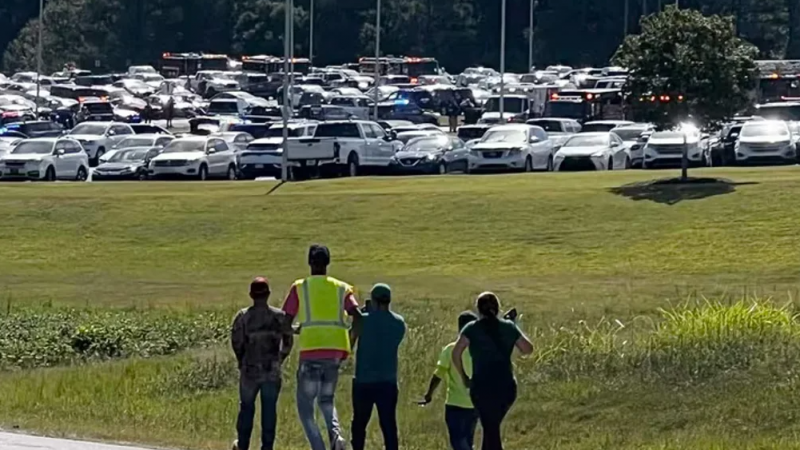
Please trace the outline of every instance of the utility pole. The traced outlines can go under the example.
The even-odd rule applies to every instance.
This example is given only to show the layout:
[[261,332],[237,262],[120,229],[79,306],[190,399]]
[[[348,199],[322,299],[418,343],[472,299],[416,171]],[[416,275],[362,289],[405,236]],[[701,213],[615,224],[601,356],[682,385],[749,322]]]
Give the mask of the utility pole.
[[313,54],[314,38],[314,12],[315,0],[310,0],[310,13],[309,17],[310,21],[310,25],[309,48],[309,64],[313,67],[313,60],[314,52]]
[[374,92],[373,120],[378,120],[378,105],[379,97],[378,82],[380,74],[380,65],[379,61],[380,55],[380,45],[381,23],[381,0],[377,0],[376,13],[376,24],[375,47],[374,76],[374,82],[373,86]]
[[43,20],[43,10],[44,0],[40,0],[39,5],[40,9],[39,13],[38,32],[37,57],[37,76],[36,99],[36,115],[38,120],[40,98],[40,93],[41,87],[40,80],[42,69],[43,34],[43,29],[44,25]]
[[529,15],[529,24],[528,61],[528,68],[527,72],[532,71],[533,63],[533,46],[534,24],[534,18],[535,0],[530,0]]
[[294,81],[294,51],[295,43],[294,34],[295,30],[294,17],[295,13],[294,6],[294,0],[290,0],[290,35],[290,72],[291,76],[290,81],[290,87],[293,87]]
[[292,18],[290,6],[291,0],[285,0],[285,27],[283,39],[284,41],[284,57],[283,68],[284,76],[283,80],[282,105],[282,117],[283,121],[282,140],[282,149],[281,180],[284,182],[288,181],[288,126],[290,106],[289,105],[289,88],[290,30],[292,27]]
[[624,0],[624,31],[623,38],[627,37],[628,33],[629,19],[629,0]]
[[500,95],[499,99],[500,115],[500,121],[503,122],[504,110],[504,86],[505,64],[506,17],[506,0],[501,0],[501,38],[500,67]]

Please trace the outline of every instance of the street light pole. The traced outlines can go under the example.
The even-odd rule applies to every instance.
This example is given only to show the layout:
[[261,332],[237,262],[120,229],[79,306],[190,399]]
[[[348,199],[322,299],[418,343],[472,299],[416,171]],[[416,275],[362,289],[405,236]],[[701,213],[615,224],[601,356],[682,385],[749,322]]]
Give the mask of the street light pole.
[[380,45],[381,23],[381,0],[377,0],[376,13],[375,54],[374,71],[374,82],[373,86],[374,92],[373,120],[378,120],[378,105],[379,97],[378,82],[380,74],[380,65],[379,61],[380,55]]
[[625,0],[624,7],[624,33],[623,38],[627,37],[628,33],[629,11],[629,0]]
[[294,51],[295,43],[294,34],[295,30],[294,17],[294,0],[290,0],[290,56],[290,63],[291,83],[292,87],[294,83]]
[[500,114],[500,120],[503,121],[504,113],[504,85],[505,63],[506,20],[506,0],[501,0],[501,32],[500,71],[500,96],[499,100]]
[[39,5],[40,9],[39,13],[38,32],[37,57],[37,76],[36,99],[36,112],[37,120],[39,115],[40,93],[41,87],[40,80],[42,69],[43,34],[43,6],[44,0],[40,0]]
[[313,60],[314,52],[313,54],[314,38],[314,12],[315,0],[310,0],[310,13],[309,17],[310,23],[309,51],[309,64],[313,67]]
[[290,32],[292,19],[290,5],[291,0],[285,0],[285,17],[284,44],[284,55],[283,70],[284,74],[282,90],[282,117],[283,121],[282,140],[282,149],[281,180],[284,182],[288,181],[288,139],[289,103],[289,82],[290,38]]
[[534,12],[535,0],[530,0],[529,20],[529,24],[528,61],[528,72],[532,71],[533,63],[533,44],[534,22]]

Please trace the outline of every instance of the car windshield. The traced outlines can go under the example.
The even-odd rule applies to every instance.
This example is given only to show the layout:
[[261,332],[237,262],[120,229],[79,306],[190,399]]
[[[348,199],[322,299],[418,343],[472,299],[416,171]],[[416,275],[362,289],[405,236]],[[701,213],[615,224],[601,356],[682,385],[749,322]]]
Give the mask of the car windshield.
[[761,137],[777,135],[784,136],[788,136],[789,132],[785,124],[781,123],[759,123],[755,124],[749,124],[743,127],[741,133],[741,137]]
[[565,132],[563,122],[559,121],[549,120],[537,120],[528,122],[529,124],[538,126],[542,128],[549,133],[554,133]]
[[70,134],[75,135],[103,135],[105,132],[107,127],[104,125],[87,123],[83,123],[73,128]]
[[440,137],[421,137],[423,138],[414,139],[409,142],[405,149],[406,151],[419,152],[431,152],[436,151],[444,147],[448,144],[448,139]]
[[641,128],[618,128],[611,130],[624,141],[634,141],[638,140],[641,135],[645,130]]
[[525,143],[526,139],[526,133],[522,130],[512,129],[514,130],[488,130],[481,140],[482,143]]
[[132,150],[122,151],[114,154],[108,161],[115,162],[140,161],[144,160],[149,150],[143,149],[138,150]]
[[403,143],[407,143],[413,139],[418,138],[425,136],[430,133],[415,131],[411,131],[409,132],[403,132],[397,134],[397,140]]
[[580,147],[603,146],[607,145],[609,141],[608,135],[575,135],[567,141],[564,145],[564,147]]
[[14,154],[51,154],[53,147],[53,143],[48,141],[29,141],[27,142],[23,142],[16,146],[12,152]]
[[115,147],[120,149],[125,148],[145,146],[150,146],[153,142],[153,138],[147,138],[135,137],[133,138],[127,138],[121,141]]
[[[283,137],[283,129],[282,125],[277,127],[270,127],[263,136],[265,137]],[[290,127],[288,129],[288,137],[301,137],[303,134],[303,128],[298,127],[294,128]]]
[[174,140],[164,148],[163,153],[195,152],[200,152],[204,151],[205,145],[205,141],[201,140]]
[[87,110],[92,113],[112,113],[113,109],[110,103],[88,103],[84,105]]
[[684,136],[684,134],[679,132],[661,132],[663,133],[658,133],[652,136],[651,135],[651,139],[655,138],[656,139],[682,139]]
[[592,123],[583,125],[582,132],[603,132],[610,131],[617,126],[611,123]]

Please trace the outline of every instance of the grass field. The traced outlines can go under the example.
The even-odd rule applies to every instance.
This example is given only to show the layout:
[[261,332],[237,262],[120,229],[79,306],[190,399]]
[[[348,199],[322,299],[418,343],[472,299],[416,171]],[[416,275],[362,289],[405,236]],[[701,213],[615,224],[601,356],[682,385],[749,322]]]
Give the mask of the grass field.
[[[412,404],[424,390],[440,347],[455,337],[455,318],[483,289],[498,292],[506,307],[515,306],[524,314],[521,326],[535,338],[536,355],[516,361],[521,394],[506,428],[508,449],[559,448],[569,449],[800,448],[800,376],[793,364],[800,355],[800,327],[793,316],[800,283],[800,167],[695,171],[695,175],[723,177],[729,182],[685,188],[642,184],[673,172],[645,172],[352,179],[285,185],[268,195],[272,183],[13,184],[0,186],[0,299],[7,324],[31,323],[0,334],[0,409],[0,426],[46,433],[195,449],[227,448],[232,438],[236,407],[235,374],[223,333],[198,333],[205,328],[224,329],[235,310],[248,304],[247,285],[254,275],[267,275],[274,286],[276,306],[292,281],[306,274],[306,246],[322,242],[332,248],[332,274],[355,284],[363,295],[375,281],[390,282],[396,295],[395,310],[405,316],[411,330],[401,352],[400,440],[405,450],[447,449],[441,401],[423,409]],[[294,409],[294,362],[287,368],[280,408],[279,445],[283,450],[307,448]],[[76,336],[102,343],[81,354],[69,349],[43,360],[7,357],[75,343]],[[197,334],[196,339],[161,338],[162,325],[146,325],[161,316],[179,321],[183,334]],[[344,424],[350,420],[348,363],[337,400]],[[146,348],[118,337],[117,320],[138,334]],[[60,333],[49,332],[49,316],[64,324]],[[376,426],[370,435],[370,448],[381,448]],[[42,345],[21,345],[37,338]]]

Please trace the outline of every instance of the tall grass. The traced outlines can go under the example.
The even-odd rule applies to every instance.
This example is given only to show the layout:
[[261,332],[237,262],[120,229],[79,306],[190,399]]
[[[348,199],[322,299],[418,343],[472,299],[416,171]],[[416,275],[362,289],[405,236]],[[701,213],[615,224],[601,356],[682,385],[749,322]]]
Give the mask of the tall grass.
[[753,299],[730,302],[705,300],[698,302],[686,302],[668,309],[659,309],[659,317],[654,320],[641,318],[626,325],[622,321],[603,319],[594,325],[581,321],[576,326],[534,330],[539,346],[535,356],[536,368],[531,375],[540,378],[572,379],[587,376],[611,379],[623,375],[631,375],[647,380],[670,381],[677,383],[697,383],[726,372],[756,368],[765,368],[777,373],[792,366],[800,356],[800,324],[790,305],[779,306],[768,300]]

